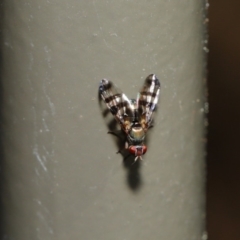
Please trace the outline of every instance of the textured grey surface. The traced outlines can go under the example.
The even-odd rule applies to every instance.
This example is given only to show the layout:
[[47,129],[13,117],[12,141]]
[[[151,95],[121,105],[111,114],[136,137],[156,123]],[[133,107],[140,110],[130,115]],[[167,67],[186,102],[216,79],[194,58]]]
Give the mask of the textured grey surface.
[[[130,240],[134,239],[165,240],[195,240],[204,239],[205,196],[204,183],[204,96],[204,53],[203,49],[204,31],[204,3],[200,1],[178,0],[168,1],[129,1],[125,0],[101,1],[39,1],[7,0],[3,6],[4,14],[2,48],[3,57],[1,78],[2,82],[3,126],[2,194],[4,213],[3,239],[19,240],[38,239]],[[122,156],[115,153],[118,149],[114,136],[107,135],[109,115],[105,118],[98,100],[98,83],[101,78],[111,79],[130,97],[135,97],[145,78],[149,73],[156,73],[160,79],[162,88],[159,109],[155,117],[155,127],[150,130],[148,138],[149,149],[142,162],[131,166],[123,163]]]

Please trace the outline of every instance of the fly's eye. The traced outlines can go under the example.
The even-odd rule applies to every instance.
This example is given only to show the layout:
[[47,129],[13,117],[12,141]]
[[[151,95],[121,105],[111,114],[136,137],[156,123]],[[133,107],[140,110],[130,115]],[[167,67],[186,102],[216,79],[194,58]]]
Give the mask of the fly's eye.
[[130,146],[129,148],[129,152],[133,155],[136,155],[136,146]]
[[147,146],[143,145],[139,146],[130,146],[129,148],[129,152],[134,155],[137,156],[141,156],[145,154],[147,150]]

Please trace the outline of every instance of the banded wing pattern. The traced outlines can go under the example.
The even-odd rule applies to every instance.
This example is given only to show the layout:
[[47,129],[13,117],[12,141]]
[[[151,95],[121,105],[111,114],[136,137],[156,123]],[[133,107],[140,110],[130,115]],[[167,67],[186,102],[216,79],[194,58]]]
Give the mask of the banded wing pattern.
[[146,131],[151,125],[151,123],[153,119],[153,114],[156,109],[160,92],[160,83],[158,79],[155,74],[150,74],[145,80],[144,86],[138,95],[137,101],[138,105],[138,110],[140,119],[139,120],[143,126],[144,130]]
[[131,102],[124,93],[119,93],[119,92],[113,84],[112,82],[106,79],[104,79],[100,81],[99,91],[102,98],[106,104],[106,105],[110,111],[115,117],[122,127],[123,129],[123,125],[127,125],[126,124],[127,119],[133,114],[132,108],[133,110],[133,106]]

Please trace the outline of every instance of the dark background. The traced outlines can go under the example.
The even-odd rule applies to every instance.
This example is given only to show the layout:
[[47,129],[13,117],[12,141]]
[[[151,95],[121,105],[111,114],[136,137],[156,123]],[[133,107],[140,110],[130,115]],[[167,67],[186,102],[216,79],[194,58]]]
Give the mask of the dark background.
[[240,240],[240,176],[239,172],[240,164],[240,146],[239,142],[240,134],[240,36],[240,0],[210,0],[209,17],[209,41],[208,76],[209,96],[210,110],[209,114],[208,145],[208,155],[207,159],[208,167],[207,200],[207,221],[209,240]]

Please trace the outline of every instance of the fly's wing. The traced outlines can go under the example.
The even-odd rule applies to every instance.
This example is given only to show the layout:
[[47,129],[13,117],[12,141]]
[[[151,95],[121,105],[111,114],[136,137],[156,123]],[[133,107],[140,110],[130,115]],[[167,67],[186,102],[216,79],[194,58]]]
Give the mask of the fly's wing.
[[127,97],[125,94],[119,92],[113,84],[112,82],[106,79],[104,79],[100,81],[99,90],[101,96],[107,107],[116,119],[121,126],[125,132],[127,132],[129,127],[130,127],[130,120],[133,110],[133,106],[131,102]]
[[137,100],[139,119],[139,121],[144,129],[147,130],[151,125],[151,124],[153,117],[153,113],[155,110],[157,105],[160,92],[160,83],[158,79],[155,74],[150,74],[145,80],[144,86],[138,95]]

